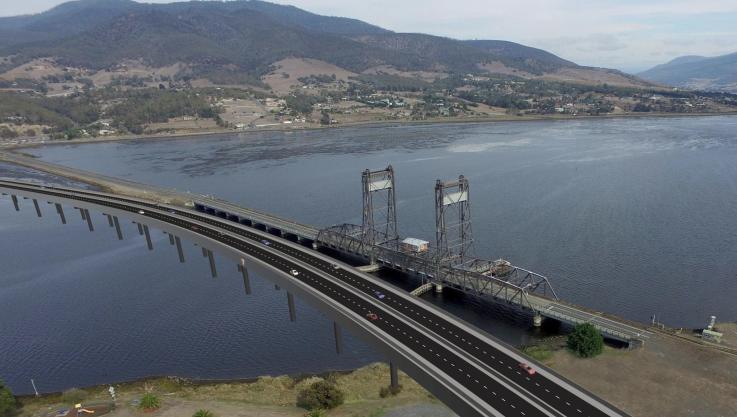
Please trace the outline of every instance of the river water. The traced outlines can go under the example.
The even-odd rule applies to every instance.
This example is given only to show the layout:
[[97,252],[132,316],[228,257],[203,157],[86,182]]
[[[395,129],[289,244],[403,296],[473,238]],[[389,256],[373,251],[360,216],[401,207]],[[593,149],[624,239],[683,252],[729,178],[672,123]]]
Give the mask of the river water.
[[[637,321],[649,321],[653,313],[667,326],[702,327],[712,314],[725,321],[737,320],[737,116],[722,117],[521,122],[457,125],[390,126],[281,133],[227,134],[188,139],[54,146],[30,150],[44,160],[151,184],[207,194],[318,226],[361,221],[360,171],[379,168],[395,166],[400,234],[434,240],[433,187],[436,179],[450,179],[462,174],[470,179],[475,250],[480,257],[505,258],[549,277],[560,298]],[[17,392],[30,392],[30,377],[45,391],[154,375],[175,375],[204,378],[231,378],[349,368],[383,359],[367,345],[347,335],[344,355],[334,354],[331,324],[323,315],[298,301],[298,322],[289,323],[285,292],[276,290],[264,277],[255,277],[254,295],[246,297],[233,265],[218,265],[223,277],[212,281],[206,262],[187,244],[189,262],[180,266],[162,234],[155,234],[157,250],[150,254],[132,225],[126,224],[126,240],[118,242],[109,228],[90,234],[76,212],[66,214],[74,220],[62,227],[51,211],[40,221],[30,206],[16,214],[8,198],[0,199],[0,266],[0,374]],[[523,344],[535,336],[528,318],[451,293],[427,298],[512,344]],[[0,166],[0,176],[22,177],[30,174]]]

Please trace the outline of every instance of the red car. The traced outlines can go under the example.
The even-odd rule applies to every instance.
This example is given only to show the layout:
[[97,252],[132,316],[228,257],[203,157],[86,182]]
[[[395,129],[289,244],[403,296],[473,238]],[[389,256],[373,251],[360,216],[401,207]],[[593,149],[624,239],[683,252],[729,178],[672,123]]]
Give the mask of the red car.
[[378,319],[378,315],[372,312],[368,312],[366,315],[367,319],[371,320],[369,321],[374,321]]
[[526,363],[520,363],[519,366],[521,368],[529,375],[535,375],[536,371],[534,371],[536,370]]

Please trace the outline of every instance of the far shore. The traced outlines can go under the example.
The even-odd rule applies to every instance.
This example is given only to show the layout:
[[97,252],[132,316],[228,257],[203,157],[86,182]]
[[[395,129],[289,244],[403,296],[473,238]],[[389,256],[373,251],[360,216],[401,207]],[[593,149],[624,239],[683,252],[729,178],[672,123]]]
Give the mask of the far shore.
[[501,122],[526,122],[619,119],[633,118],[637,119],[648,118],[672,118],[697,117],[734,116],[737,112],[721,112],[719,113],[645,113],[609,114],[594,116],[548,115],[523,116],[503,115],[495,117],[437,118],[426,120],[377,120],[346,123],[335,126],[327,126],[313,125],[298,127],[293,125],[267,128],[258,128],[243,130],[221,129],[207,129],[196,131],[133,135],[116,135],[92,138],[82,138],[67,140],[55,140],[47,139],[43,142],[37,141],[27,143],[8,145],[0,144],[0,149],[10,150],[28,148],[35,148],[48,146],[102,143],[139,140],[178,140],[228,134],[235,135],[270,132],[278,132],[283,133],[329,129],[368,128],[377,128],[395,126],[452,125],[457,124],[485,124]]

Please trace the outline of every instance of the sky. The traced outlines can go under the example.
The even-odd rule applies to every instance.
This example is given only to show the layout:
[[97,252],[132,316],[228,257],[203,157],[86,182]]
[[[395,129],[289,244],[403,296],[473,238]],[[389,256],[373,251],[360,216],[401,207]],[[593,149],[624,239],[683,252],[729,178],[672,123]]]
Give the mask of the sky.
[[[684,55],[716,56],[737,51],[737,0],[451,0],[271,0],[276,3],[293,5],[318,14],[356,18],[397,32],[419,32],[461,39],[502,39],[544,49],[578,64],[614,68],[629,72],[637,72]],[[63,2],[62,0],[0,0],[0,16],[5,16],[40,12]],[[148,2],[166,3],[171,0],[149,0]]]

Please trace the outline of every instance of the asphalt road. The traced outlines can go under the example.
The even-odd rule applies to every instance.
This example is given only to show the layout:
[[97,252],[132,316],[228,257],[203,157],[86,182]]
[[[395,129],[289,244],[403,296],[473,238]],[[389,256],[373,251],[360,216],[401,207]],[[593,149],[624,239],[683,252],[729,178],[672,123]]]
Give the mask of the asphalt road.
[[[217,217],[203,215],[197,212],[112,196],[98,197],[98,193],[81,191],[62,192],[45,188],[15,186],[21,189],[85,201],[122,210],[133,212],[143,209],[146,216],[192,230],[195,226],[196,232],[258,258],[289,275],[292,270],[300,272],[294,279],[312,287],[364,318],[369,311],[378,314],[378,320],[369,322],[416,352],[486,402],[505,416],[624,416],[626,415],[589,394],[574,385],[555,376],[549,377],[540,372],[530,376],[519,367],[519,360],[509,354],[509,347],[487,337],[480,337],[394,289],[381,285],[349,267],[330,261],[325,256],[275,237]],[[377,291],[386,295],[380,299],[375,295]],[[203,227],[203,223],[217,228]],[[535,368],[542,370],[536,363]]]

